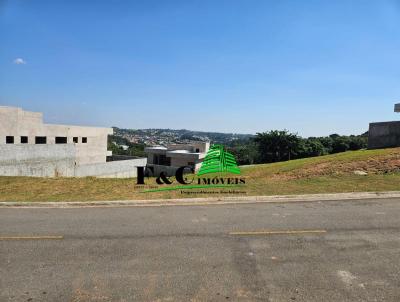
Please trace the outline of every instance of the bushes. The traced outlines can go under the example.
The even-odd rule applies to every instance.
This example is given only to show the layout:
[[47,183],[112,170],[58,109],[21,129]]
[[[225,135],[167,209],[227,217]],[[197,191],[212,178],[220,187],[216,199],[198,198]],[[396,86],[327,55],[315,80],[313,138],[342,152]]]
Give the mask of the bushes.
[[[132,143],[130,142],[125,138],[113,135],[109,135],[108,140],[108,150],[113,151],[111,152],[115,155],[125,155],[129,156],[146,157],[146,155],[144,151],[145,146],[144,144]],[[120,145],[124,145],[128,146],[128,150],[124,150]]]

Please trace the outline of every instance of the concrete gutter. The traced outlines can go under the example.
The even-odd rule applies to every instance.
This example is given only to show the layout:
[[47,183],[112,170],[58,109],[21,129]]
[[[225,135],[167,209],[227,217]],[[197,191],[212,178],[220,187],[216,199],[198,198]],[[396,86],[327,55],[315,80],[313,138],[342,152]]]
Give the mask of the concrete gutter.
[[26,202],[22,201],[12,202],[0,202],[0,208],[12,207],[31,208],[38,208],[42,207],[51,208],[63,208],[86,207],[100,207],[133,206],[144,207],[167,206],[178,206],[207,205],[230,204],[243,204],[266,203],[306,202],[336,201],[376,199],[400,198],[400,191],[391,191],[387,192],[361,192],[345,193],[323,194],[291,195],[259,196],[222,197],[206,198],[165,199],[151,200],[126,200],[104,201],[81,201],[59,202]]

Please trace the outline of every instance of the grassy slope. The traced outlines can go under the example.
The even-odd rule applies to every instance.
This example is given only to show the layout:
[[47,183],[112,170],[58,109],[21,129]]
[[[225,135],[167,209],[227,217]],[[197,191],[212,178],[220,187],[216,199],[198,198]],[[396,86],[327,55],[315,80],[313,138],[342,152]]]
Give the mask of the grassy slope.
[[[289,161],[279,163],[242,167],[242,177],[246,177],[246,186],[239,190],[246,191],[246,195],[272,195],[341,192],[370,191],[379,191],[400,190],[400,147],[395,149],[355,151],[326,156]],[[200,196],[204,197],[208,194],[183,196],[179,190],[175,191],[152,193],[140,193],[135,187],[135,179],[107,179],[85,178],[40,178],[18,177],[0,177],[0,201],[65,201],[98,200],[143,199],[195,197]],[[368,172],[367,176],[354,175],[354,170],[362,170]],[[209,196],[218,196],[230,194],[209,194]],[[153,179],[148,181],[148,184],[155,184]]]

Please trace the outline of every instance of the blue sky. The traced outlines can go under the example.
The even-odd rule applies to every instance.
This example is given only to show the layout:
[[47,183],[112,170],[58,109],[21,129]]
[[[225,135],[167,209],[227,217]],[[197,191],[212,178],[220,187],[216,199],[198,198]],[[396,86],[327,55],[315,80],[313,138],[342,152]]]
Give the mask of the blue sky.
[[117,1],[53,1],[0,0],[0,105],[20,106],[27,110],[44,112],[46,122],[134,128],[167,128],[246,133],[253,133],[275,129],[287,129],[303,136],[318,136],[332,133],[357,134],[368,130],[368,122],[400,119],[393,111],[393,104],[400,99],[400,1],[386,0],[372,1],[266,1],[247,0]]

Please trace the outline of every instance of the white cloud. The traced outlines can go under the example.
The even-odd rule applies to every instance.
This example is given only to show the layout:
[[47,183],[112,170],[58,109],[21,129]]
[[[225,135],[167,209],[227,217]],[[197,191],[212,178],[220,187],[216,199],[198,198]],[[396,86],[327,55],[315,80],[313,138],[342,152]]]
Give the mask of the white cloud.
[[16,58],[13,62],[15,62],[13,63],[19,65],[26,64],[26,61],[24,59],[20,58]]

